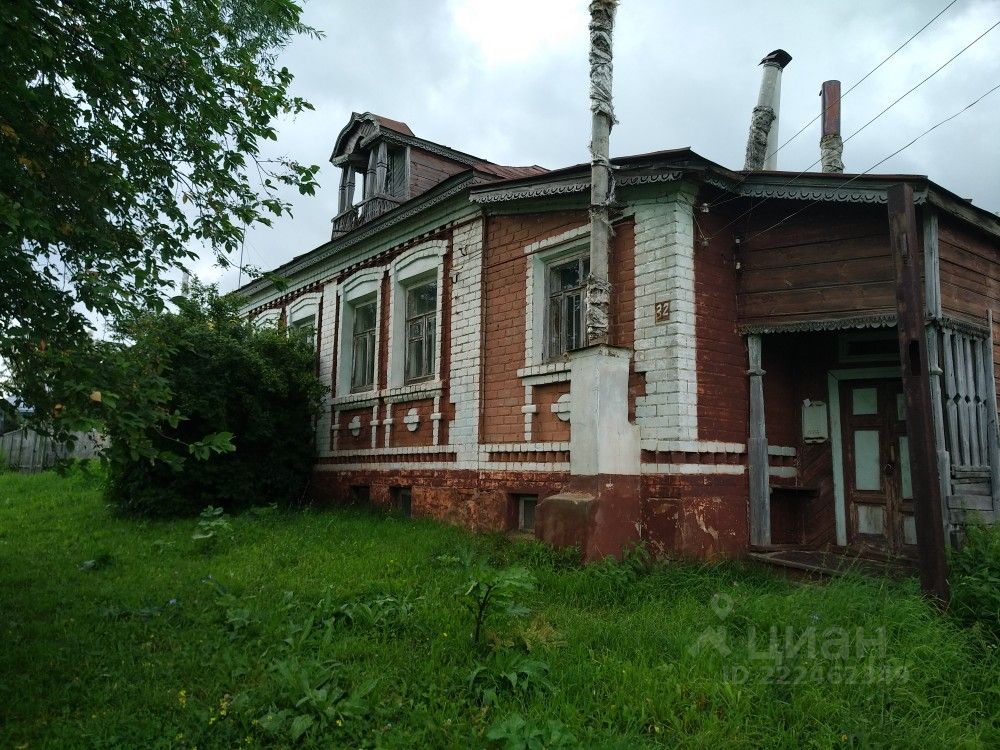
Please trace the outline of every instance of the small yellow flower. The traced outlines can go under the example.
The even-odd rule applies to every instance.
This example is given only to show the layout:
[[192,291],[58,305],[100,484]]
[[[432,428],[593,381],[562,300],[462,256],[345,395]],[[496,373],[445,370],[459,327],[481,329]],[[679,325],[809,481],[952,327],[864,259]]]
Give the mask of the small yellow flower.
[[339,727],[343,725],[343,721],[342,720],[338,718],[336,721],[336,725]]
[[187,702],[187,694],[185,689],[181,689],[177,695],[178,702],[181,708],[186,708]]

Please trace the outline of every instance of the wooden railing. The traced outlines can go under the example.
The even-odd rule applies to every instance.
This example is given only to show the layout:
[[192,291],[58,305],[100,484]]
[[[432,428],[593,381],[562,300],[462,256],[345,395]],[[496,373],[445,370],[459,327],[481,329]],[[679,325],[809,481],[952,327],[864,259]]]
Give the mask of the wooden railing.
[[383,194],[376,194],[347,209],[332,220],[332,238],[336,238],[349,232],[361,225],[391,210],[402,203],[402,199]]

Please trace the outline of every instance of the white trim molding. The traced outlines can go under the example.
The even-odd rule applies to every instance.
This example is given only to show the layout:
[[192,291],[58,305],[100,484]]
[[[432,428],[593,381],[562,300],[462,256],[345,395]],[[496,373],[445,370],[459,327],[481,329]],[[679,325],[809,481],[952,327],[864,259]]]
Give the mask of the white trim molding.
[[448,246],[446,240],[433,240],[418,245],[406,251],[392,261],[389,266],[390,282],[390,301],[388,334],[389,350],[388,384],[390,388],[403,387],[405,378],[406,334],[406,292],[408,288],[434,279],[436,283],[436,320],[434,366],[433,378],[439,378],[443,342],[440,335],[442,318],[444,275],[444,259]]
[[[341,284],[338,290],[340,323],[337,338],[338,361],[335,394],[338,398],[352,396],[373,396],[378,387],[379,360],[381,329],[381,283],[386,270],[384,265],[361,270],[350,277]],[[351,394],[351,359],[354,347],[347,344],[353,341],[354,305],[373,296],[376,307],[376,319],[374,365],[374,374],[372,388],[367,392]]]
[[[526,264],[525,290],[526,294],[525,327],[525,370],[544,368],[553,363],[546,362],[546,330],[547,270],[553,263],[589,254],[589,224],[525,246]],[[569,370],[568,361],[564,367]]]

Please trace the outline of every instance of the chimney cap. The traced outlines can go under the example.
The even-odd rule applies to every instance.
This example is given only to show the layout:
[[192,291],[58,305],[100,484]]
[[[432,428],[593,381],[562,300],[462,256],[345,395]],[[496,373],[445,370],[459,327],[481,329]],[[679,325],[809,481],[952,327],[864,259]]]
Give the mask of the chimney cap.
[[783,69],[792,60],[792,56],[783,49],[778,49],[773,51],[763,58],[760,62],[761,65],[767,64],[776,65],[779,69]]

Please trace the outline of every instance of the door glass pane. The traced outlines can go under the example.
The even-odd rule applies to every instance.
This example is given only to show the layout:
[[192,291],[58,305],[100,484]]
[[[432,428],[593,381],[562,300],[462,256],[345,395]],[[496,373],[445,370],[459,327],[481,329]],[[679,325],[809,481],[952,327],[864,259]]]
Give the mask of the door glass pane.
[[899,392],[896,396],[896,401],[897,421],[906,421],[906,404],[905,395]]
[[860,534],[885,536],[885,510],[882,506],[868,505],[857,505],[858,523],[858,530]]
[[854,388],[852,391],[852,414],[857,416],[868,415],[875,415],[877,412],[877,388]]
[[902,498],[908,500],[913,498],[910,467],[910,456],[908,448],[908,436],[901,436],[899,439],[899,462],[901,478],[901,494]]
[[881,489],[880,472],[879,430],[855,430],[854,438],[855,489],[865,491],[877,491]]
[[915,526],[915,518],[911,515],[904,515],[903,520],[903,540],[905,544],[914,545],[917,543]]

